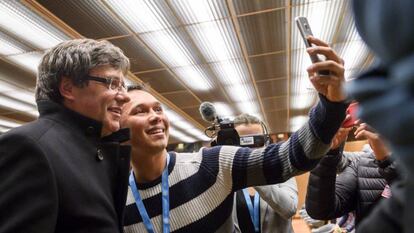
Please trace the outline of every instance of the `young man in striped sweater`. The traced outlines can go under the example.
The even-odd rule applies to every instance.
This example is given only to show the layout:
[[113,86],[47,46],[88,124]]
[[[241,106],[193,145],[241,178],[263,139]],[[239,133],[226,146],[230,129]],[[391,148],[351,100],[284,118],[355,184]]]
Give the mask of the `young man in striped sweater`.
[[[347,105],[343,103],[344,97],[342,90],[344,75],[343,62],[327,44],[315,38],[308,39],[317,46],[307,51],[312,54],[322,54],[327,57],[327,61],[317,63],[308,68],[310,79],[316,89],[320,94],[320,101],[309,113],[309,122],[291,136],[289,140],[283,143],[275,144],[259,149],[242,148],[231,146],[220,146],[202,149],[196,153],[167,153],[166,149],[169,135],[169,121],[162,109],[160,102],[148,92],[142,89],[134,89],[129,92],[131,100],[123,110],[121,124],[131,129],[131,144],[132,168],[124,221],[124,229],[126,233],[165,232],[233,232],[232,216],[233,196],[235,191],[252,186],[280,183],[313,168],[329,149],[331,139],[338,129],[344,118]],[[316,76],[318,70],[330,70],[331,75],[322,77]]]

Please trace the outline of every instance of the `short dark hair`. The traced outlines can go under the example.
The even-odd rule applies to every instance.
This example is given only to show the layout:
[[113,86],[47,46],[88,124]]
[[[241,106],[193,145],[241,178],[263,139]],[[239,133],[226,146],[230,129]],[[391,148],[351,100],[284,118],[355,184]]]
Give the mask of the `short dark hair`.
[[130,66],[129,60],[124,54],[121,49],[115,46],[109,42],[104,40],[100,41],[89,39],[76,39],[63,42],[50,49],[44,54],[38,67],[38,71],[36,89],[36,101],[44,99],[51,100],[58,103],[62,102],[63,98],[60,93],[59,86],[63,76],[70,78],[75,85],[81,87],[88,84],[88,81],[84,79],[91,69],[103,65],[110,65],[116,69],[120,69],[126,75]]
[[149,85],[144,83],[135,83],[137,84],[128,85],[127,88],[127,92],[130,92],[136,90],[140,90],[144,91],[149,92]]

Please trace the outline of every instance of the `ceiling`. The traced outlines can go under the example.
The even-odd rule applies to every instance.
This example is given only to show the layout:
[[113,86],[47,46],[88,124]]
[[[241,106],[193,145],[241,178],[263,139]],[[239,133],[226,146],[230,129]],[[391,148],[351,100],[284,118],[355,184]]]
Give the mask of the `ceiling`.
[[356,32],[348,0],[151,0],[36,0],[0,1],[0,131],[4,131],[33,120],[38,116],[33,93],[36,80],[36,68],[43,51],[64,40],[86,37],[100,40],[105,39],[120,47],[131,61],[131,69],[128,78],[130,82],[144,82],[150,85],[152,93],[163,103],[172,122],[172,142],[193,142],[207,139],[202,132],[209,124],[202,120],[198,110],[201,103],[207,101],[214,103],[219,115],[232,117],[244,112],[258,116],[267,123],[272,133],[293,131],[302,125],[311,106],[315,103],[317,96],[307,77],[306,68],[310,63],[294,21],[295,16],[307,16],[315,36],[327,41],[345,61],[346,79],[349,80],[372,63],[373,58]]

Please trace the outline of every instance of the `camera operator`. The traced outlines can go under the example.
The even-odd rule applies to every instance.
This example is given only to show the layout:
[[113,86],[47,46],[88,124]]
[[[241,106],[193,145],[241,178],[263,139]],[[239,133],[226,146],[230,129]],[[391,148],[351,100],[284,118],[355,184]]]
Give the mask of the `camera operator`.
[[[289,233],[293,232],[291,220],[292,216],[296,213],[298,201],[298,193],[296,181],[293,177],[283,183],[263,186],[250,187],[237,191],[235,195],[235,202],[233,208],[233,216],[236,232],[243,232],[241,233],[254,232],[268,233],[272,232]],[[257,137],[262,139],[252,141],[263,141],[265,145],[269,144],[271,140],[268,134],[266,125],[261,120],[254,116],[247,114],[241,114],[234,119],[234,126],[240,138],[246,137],[250,138]],[[251,145],[254,146],[261,146],[259,145]]]

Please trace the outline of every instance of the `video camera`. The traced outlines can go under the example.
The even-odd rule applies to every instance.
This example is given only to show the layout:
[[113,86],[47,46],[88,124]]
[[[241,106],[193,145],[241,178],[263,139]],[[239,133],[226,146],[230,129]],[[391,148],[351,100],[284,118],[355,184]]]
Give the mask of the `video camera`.
[[264,146],[269,139],[266,128],[266,130],[263,131],[267,133],[263,135],[248,135],[240,137],[234,126],[234,122],[227,118],[222,118],[217,115],[215,108],[213,104],[208,102],[203,102],[200,106],[200,113],[203,119],[208,122],[212,123],[212,125],[206,128],[205,133],[207,136],[214,139],[211,143],[211,146],[222,145],[231,145],[238,146],[255,148]]

